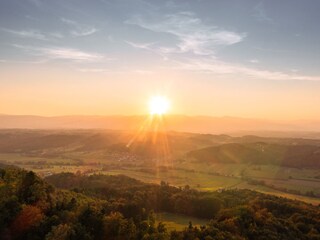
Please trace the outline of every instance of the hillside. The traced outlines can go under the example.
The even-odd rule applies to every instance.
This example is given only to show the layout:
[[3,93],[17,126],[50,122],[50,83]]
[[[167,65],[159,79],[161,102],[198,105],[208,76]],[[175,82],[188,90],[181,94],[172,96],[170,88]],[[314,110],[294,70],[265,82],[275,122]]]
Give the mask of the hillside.
[[0,130],[0,153],[17,153],[37,155],[44,157],[51,156],[64,155],[70,153],[99,152],[97,151],[122,152],[129,152],[144,157],[152,157],[156,155],[159,150],[159,145],[162,147],[167,147],[172,155],[188,152],[191,149],[197,149],[201,147],[218,144],[232,139],[230,136],[224,135],[194,134],[190,133],[164,132],[158,132],[156,135],[152,132],[145,132],[138,136],[136,132],[128,131],[104,130]]
[[[110,176],[96,175],[88,177],[70,174],[62,174],[50,177],[48,181],[58,186],[74,190],[60,190],[51,186],[31,172],[10,168],[0,169],[0,232],[3,239],[121,239],[169,239],[173,240],[184,239],[264,239],[318,239],[320,235],[320,208],[300,202],[258,193],[247,190],[236,190],[212,193],[198,192],[187,187],[182,189],[172,187],[165,183],[158,185],[147,184],[122,176]],[[201,228],[193,227],[191,223],[184,230],[168,232],[164,224],[160,222],[156,224],[152,210],[172,212],[183,212],[188,216],[206,214],[211,221]]]
[[[73,129],[67,130],[40,130],[10,129],[6,130],[2,129],[0,132],[0,153],[21,153],[25,154],[29,153],[42,155],[51,154],[64,154],[70,152],[83,152],[108,151],[129,151],[141,155],[152,156],[156,149],[165,145],[170,150],[170,154],[184,153],[206,147],[210,147],[229,143],[254,144],[248,148],[259,150],[259,146],[253,146],[258,142],[271,144],[288,145],[305,145],[320,146],[320,140],[315,139],[293,138],[269,138],[250,135],[241,137],[232,137],[228,135],[200,134],[176,132],[157,132],[147,131],[140,133],[133,131],[99,130],[89,129],[77,130]],[[276,145],[270,145],[270,151],[278,151]],[[236,148],[238,145],[230,145],[230,148]],[[228,145],[222,147],[227,149]]]
[[209,147],[189,152],[187,156],[201,162],[220,163],[241,163],[264,164],[271,164],[290,167],[310,168],[311,167],[320,168],[320,147],[313,145],[289,145],[271,144],[260,142],[256,143],[245,143],[247,144],[232,143]]
[[[254,190],[300,200],[315,204],[319,203],[320,190],[319,185],[319,164],[317,152],[320,145],[320,141],[315,139],[289,138],[269,138],[254,136],[233,137],[226,135],[201,134],[172,132],[160,132],[156,134],[152,132],[138,133],[127,131],[99,130],[19,130],[0,130],[0,163],[11,164],[33,171],[43,177],[62,172],[80,173],[90,175],[94,173],[113,174],[122,174],[148,183],[158,183],[163,180],[169,182],[176,187],[182,187],[187,184],[200,191],[214,191],[221,188],[232,189],[237,188]],[[216,158],[211,157],[213,152],[215,153]]]

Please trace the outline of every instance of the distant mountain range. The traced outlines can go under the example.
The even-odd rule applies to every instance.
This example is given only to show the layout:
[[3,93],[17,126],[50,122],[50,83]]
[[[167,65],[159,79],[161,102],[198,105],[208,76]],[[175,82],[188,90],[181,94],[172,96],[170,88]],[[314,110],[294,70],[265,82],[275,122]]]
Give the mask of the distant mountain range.
[[[224,133],[232,133],[236,135],[251,134],[258,134],[262,135],[288,137],[291,136],[316,138],[320,137],[320,134],[314,132],[320,132],[320,121],[309,121],[305,120],[295,121],[274,121],[270,120],[232,117],[191,116],[175,115],[168,115],[163,118],[162,125],[162,129],[184,132],[209,133],[213,133],[217,134]],[[102,129],[125,130],[138,130],[143,126],[147,128],[153,125],[149,123],[150,116],[76,116],[60,116],[50,117],[26,115],[0,115],[0,128],[4,129],[13,128],[36,129]]]

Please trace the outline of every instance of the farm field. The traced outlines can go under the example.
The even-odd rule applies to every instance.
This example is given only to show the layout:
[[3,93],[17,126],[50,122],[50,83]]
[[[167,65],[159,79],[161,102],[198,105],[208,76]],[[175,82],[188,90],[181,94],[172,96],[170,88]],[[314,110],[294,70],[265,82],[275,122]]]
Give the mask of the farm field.
[[[169,168],[143,167],[139,164],[128,166],[125,164],[117,163],[116,167],[107,168],[112,161],[107,161],[102,165],[96,164],[92,164],[92,157],[88,163],[81,155],[76,156],[81,159],[82,165],[78,164],[78,161],[61,157],[57,158],[52,158],[34,157],[17,154],[0,154],[0,163],[13,164],[25,169],[34,171],[43,177],[63,172],[69,172],[87,174],[104,174],[117,175],[122,174],[145,182],[158,184],[162,181],[168,182],[171,185],[182,187],[188,185],[193,188],[203,191],[216,191],[222,189],[238,188],[241,189],[250,189],[266,193],[293,199],[297,199],[314,204],[320,204],[320,199],[310,196],[303,196],[299,194],[294,194],[299,192],[303,194],[307,192],[311,192],[315,194],[320,194],[320,181],[317,177],[318,172],[314,169],[307,169],[287,168],[274,166],[239,164],[226,164],[180,163],[175,163]],[[263,183],[264,184],[248,183],[247,178]]]
[[[320,199],[318,198],[311,197],[294,194],[292,194],[271,188],[267,186],[261,185],[256,185],[250,184],[246,181],[240,178],[233,177],[215,176],[210,175],[201,173],[195,174],[186,173],[182,171],[174,171],[173,175],[159,173],[155,175],[147,173],[143,173],[132,170],[114,170],[106,172],[101,172],[104,174],[116,174],[114,175],[122,174],[146,182],[154,183],[158,183],[161,181],[168,181],[172,185],[182,187],[188,185],[193,188],[203,191],[216,191],[222,189],[230,189],[234,188],[243,189],[249,189],[278,196],[285,197],[292,199],[296,199],[314,204],[320,204]],[[280,183],[290,189],[300,188],[305,190],[306,189],[294,183]],[[312,185],[307,188],[313,190],[318,193],[320,191],[318,182],[312,182]],[[300,181],[297,183],[300,184]]]
[[[125,147],[131,134],[112,131],[89,130],[83,131],[46,131],[2,130],[0,134],[0,163],[18,166],[25,169],[34,171],[43,177],[63,172],[81,173],[86,175],[97,174],[125,175],[145,182],[158,184],[163,180],[171,185],[181,187],[188,185],[192,188],[202,191],[214,191],[234,188],[249,189],[294,199],[298,199],[315,204],[320,204],[320,178],[319,167],[296,167],[284,166],[270,162],[270,164],[254,162],[254,157],[250,154],[263,149],[270,149],[270,160],[275,152],[283,151],[288,146],[295,146],[301,141],[298,153],[307,158],[310,150],[316,149],[320,142],[316,140],[300,139],[282,139],[262,138],[266,143],[251,143],[262,139],[254,136],[240,138],[236,138],[224,135],[209,135],[168,132],[170,147],[169,155],[164,159],[154,157],[154,147],[152,143],[139,142],[131,149]],[[208,161],[203,161],[189,155],[190,151],[196,151],[203,153],[202,149],[209,149],[204,156]],[[236,148],[240,150],[241,162],[220,162],[228,156],[237,156]],[[220,156],[219,161],[213,161],[215,156]],[[222,147],[218,152],[216,148],[220,143]],[[247,155],[253,162],[246,162]],[[228,144],[231,142],[239,142],[242,144]],[[296,162],[300,164],[305,161],[302,159]],[[260,160],[265,158],[265,155],[260,155]],[[212,148],[207,148],[207,146],[215,146]]]

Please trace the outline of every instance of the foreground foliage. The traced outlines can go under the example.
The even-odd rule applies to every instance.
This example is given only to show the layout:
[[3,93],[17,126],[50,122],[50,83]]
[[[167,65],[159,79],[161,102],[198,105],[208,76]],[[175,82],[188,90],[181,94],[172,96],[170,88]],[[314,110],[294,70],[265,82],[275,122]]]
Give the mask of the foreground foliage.
[[[108,176],[102,175],[84,176],[67,173],[52,176],[45,181],[41,179],[32,172],[11,168],[0,169],[0,233],[2,239],[131,239],[265,239],[320,239],[320,210],[318,206],[314,206],[299,202],[246,190],[234,190],[211,193],[199,192],[191,189],[187,186],[180,189],[163,182],[159,185],[146,184],[124,176]],[[164,211],[200,217],[208,219],[208,224],[199,228],[195,227],[191,223],[182,231],[168,232],[164,223],[156,223],[153,211]],[[53,185],[66,190],[56,189]]]

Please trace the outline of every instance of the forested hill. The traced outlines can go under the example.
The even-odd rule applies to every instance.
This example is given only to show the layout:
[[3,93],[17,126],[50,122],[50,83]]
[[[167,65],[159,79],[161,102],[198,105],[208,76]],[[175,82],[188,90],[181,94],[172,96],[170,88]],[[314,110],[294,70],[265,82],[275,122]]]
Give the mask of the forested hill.
[[197,160],[210,163],[242,163],[265,164],[273,164],[281,166],[292,167],[320,168],[320,147],[316,145],[295,145],[275,144],[260,142],[255,143],[234,143],[224,144],[217,146],[208,147],[192,151],[186,155]]
[[[27,240],[48,239],[109,239],[113,240],[132,239],[170,239],[174,240],[179,239],[189,240],[196,239],[320,239],[320,211],[319,206],[314,206],[299,202],[246,190],[234,190],[211,193],[198,192],[187,187],[180,189],[169,186],[166,182],[159,185],[146,184],[124,176],[106,176],[102,175],[84,176],[66,173],[53,176],[48,179],[49,182],[71,190],[60,190],[52,186],[38,177],[34,173],[14,168],[1,168],[0,173],[0,233],[1,239],[22,239]],[[155,222],[154,214],[152,210],[184,213],[190,215],[203,216],[211,219],[206,226],[200,228],[194,227],[190,224],[182,231],[168,232],[164,224]]]

